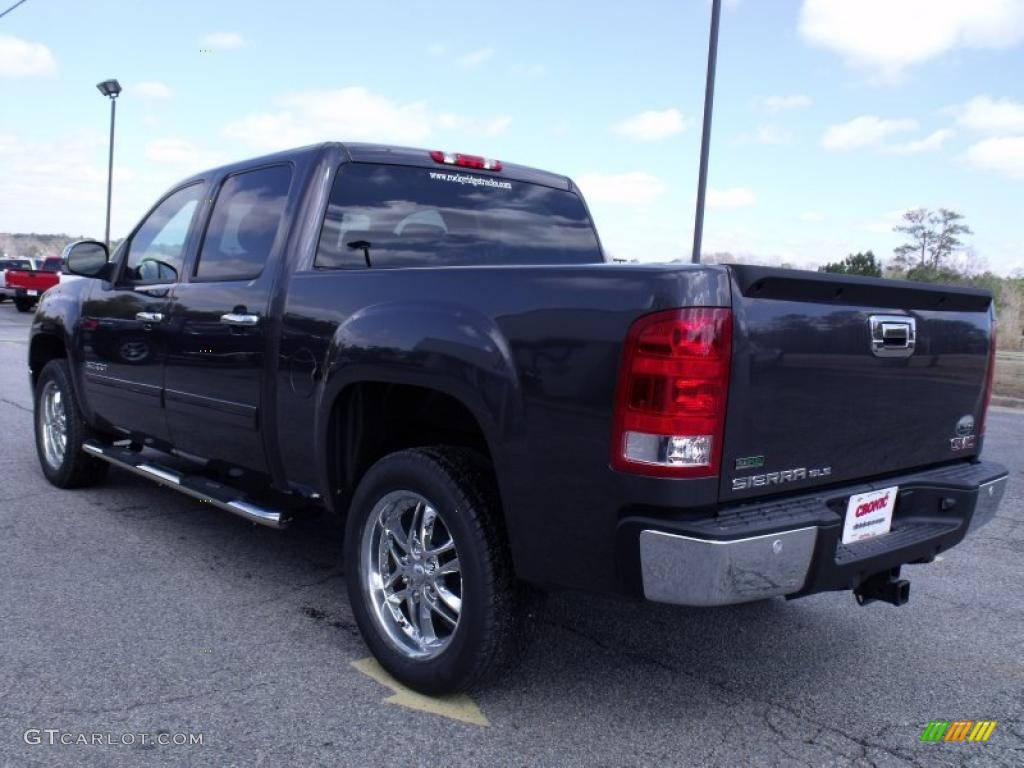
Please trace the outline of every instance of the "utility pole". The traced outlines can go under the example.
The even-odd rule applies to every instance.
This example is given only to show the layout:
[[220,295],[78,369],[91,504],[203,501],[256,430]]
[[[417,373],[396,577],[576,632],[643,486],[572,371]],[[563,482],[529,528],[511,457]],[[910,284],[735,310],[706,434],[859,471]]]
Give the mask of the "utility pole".
[[705,94],[699,175],[695,217],[692,263],[700,263],[701,254],[710,139],[714,94],[721,0],[713,0],[712,7]]

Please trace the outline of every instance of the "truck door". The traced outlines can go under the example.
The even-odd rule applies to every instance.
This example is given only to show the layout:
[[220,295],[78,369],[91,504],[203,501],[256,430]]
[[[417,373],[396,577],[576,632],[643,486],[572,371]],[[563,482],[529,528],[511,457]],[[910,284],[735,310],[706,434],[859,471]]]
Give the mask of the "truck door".
[[118,273],[113,284],[94,287],[83,305],[80,341],[87,401],[96,415],[116,426],[154,438],[167,439],[169,435],[162,400],[169,298],[184,263],[199,203],[204,195],[206,183],[198,182],[173,192],[158,203],[135,231],[122,249]]
[[175,288],[171,304],[165,384],[165,399],[172,440],[176,448],[209,459],[222,459],[251,470],[266,471],[266,459],[261,436],[264,379],[268,340],[267,313],[275,272],[269,266],[286,237],[282,223],[293,167],[285,163],[233,174],[221,181],[207,227],[188,275]]

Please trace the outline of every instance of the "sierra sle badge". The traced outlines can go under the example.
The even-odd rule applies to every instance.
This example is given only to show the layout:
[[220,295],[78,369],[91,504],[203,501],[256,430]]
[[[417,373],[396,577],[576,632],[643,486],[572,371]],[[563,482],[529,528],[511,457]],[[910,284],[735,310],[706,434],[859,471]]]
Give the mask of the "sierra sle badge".
[[732,479],[732,490],[736,491],[747,490],[751,488],[765,487],[814,478],[826,477],[832,475],[832,468],[828,466],[819,468],[809,468],[803,467],[736,478]]

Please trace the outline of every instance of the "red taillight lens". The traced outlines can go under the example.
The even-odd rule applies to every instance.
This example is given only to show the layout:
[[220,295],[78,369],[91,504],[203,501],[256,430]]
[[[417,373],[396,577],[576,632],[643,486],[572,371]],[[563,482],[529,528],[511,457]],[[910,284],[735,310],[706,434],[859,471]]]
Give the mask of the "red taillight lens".
[[497,172],[502,170],[502,163],[497,160],[488,159],[480,156],[471,155],[438,151],[431,151],[430,155],[433,160],[438,163],[458,166],[472,169],[493,171]]
[[993,391],[994,379],[994,374],[996,363],[996,351],[997,331],[994,319],[991,326],[989,359],[982,405],[982,410],[979,431],[979,435],[984,435],[987,422],[987,415]]
[[660,312],[640,318],[631,326],[626,339],[618,386],[611,444],[611,466],[617,470],[665,477],[697,477],[718,475],[721,457],[731,356],[732,316],[729,308],[689,308]]

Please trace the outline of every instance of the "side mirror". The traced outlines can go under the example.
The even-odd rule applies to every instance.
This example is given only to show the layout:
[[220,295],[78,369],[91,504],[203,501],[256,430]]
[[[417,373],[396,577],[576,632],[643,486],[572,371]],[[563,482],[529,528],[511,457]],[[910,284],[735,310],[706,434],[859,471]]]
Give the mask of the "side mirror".
[[103,243],[91,240],[81,240],[70,243],[65,249],[62,254],[63,261],[68,273],[84,277],[105,279],[108,273],[109,255],[107,248]]

